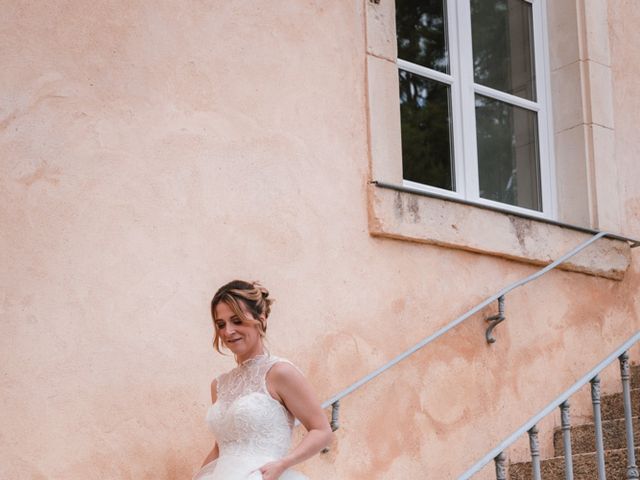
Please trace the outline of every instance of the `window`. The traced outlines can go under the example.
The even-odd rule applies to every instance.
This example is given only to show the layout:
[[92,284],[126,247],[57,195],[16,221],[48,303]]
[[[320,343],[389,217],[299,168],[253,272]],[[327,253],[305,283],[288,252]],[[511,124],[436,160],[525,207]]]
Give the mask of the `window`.
[[400,97],[402,151],[403,184],[425,191],[543,217],[555,217],[549,126],[548,89],[542,0],[396,0],[396,24]]

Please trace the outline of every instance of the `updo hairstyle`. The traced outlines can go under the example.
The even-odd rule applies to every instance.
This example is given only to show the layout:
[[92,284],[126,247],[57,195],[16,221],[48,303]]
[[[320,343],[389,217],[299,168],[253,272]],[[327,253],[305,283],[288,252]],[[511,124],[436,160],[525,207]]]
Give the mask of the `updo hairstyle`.
[[[234,280],[219,288],[215,294],[211,302],[211,313],[215,328],[215,337],[213,341],[213,345],[218,352],[222,353],[220,349],[220,339],[216,323],[215,312],[216,307],[221,301],[228,305],[243,323],[253,324],[257,326],[258,331],[261,337],[265,336],[267,327],[266,320],[269,316],[273,299],[269,298],[269,291],[256,281],[252,282],[248,282],[240,280]],[[239,302],[241,302],[251,314],[253,318],[247,317],[240,306]]]

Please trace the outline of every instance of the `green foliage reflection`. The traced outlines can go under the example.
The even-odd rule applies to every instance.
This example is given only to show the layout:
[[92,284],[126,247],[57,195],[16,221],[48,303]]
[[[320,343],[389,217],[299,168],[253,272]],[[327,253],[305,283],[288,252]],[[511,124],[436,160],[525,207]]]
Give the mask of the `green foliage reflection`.
[[398,48],[398,58],[405,60],[439,71],[448,73],[449,65],[445,11],[443,0],[396,0],[396,17]]
[[449,86],[400,70],[401,133],[402,137],[403,175],[405,179],[450,190],[454,188],[453,171],[451,157]]

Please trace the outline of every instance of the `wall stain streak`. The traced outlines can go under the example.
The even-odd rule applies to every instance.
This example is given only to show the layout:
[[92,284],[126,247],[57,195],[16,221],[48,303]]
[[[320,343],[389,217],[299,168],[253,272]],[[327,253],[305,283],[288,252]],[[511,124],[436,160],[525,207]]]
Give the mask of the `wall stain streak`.
[[35,182],[42,181],[54,185],[58,185],[60,181],[59,177],[62,173],[62,170],[58,167],[51,167],[45,160],[33,173],[24,176],[18,179],[19,182],[28,187],[32,186]]

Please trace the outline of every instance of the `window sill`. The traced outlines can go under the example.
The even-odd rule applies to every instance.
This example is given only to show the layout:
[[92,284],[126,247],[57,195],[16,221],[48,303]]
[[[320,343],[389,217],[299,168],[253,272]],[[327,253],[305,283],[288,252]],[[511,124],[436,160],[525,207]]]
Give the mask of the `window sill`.
[[[550,222],[497,211],[462,202],[458,202],[381,186],[368,184],[369,230],[371,235],[429,244],[486,254],[536,265],[546,265],[592,236],[590,232]],[[631,263],[630,245],[625,241],[606,238],[599,241],[563,264],[559,268],[620,281]]]

